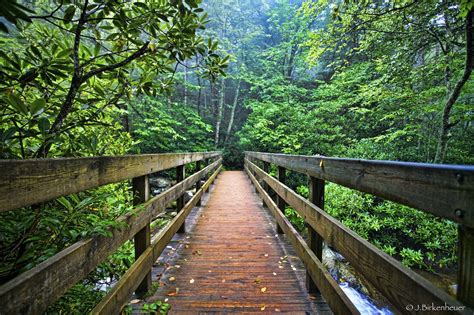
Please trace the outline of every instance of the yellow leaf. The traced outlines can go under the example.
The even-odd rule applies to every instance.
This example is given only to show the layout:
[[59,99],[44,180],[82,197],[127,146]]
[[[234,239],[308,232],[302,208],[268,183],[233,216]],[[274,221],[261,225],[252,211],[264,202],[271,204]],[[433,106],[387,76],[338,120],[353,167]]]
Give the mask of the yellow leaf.
[[188,281],[192,284],[196,281],[194,279],[190,279],[190,281]]
[[260,310],[263,311],[265,310],[266,306],[267,305],[261,305],[261,306]]
[[264,293],[265,293],[267,289],[268,288],[264,287],[262,289],[261,287],[261,292]]
[[174,277],[170,277],[169,280],[170,281],[172,282],[176,280],[176,278]]

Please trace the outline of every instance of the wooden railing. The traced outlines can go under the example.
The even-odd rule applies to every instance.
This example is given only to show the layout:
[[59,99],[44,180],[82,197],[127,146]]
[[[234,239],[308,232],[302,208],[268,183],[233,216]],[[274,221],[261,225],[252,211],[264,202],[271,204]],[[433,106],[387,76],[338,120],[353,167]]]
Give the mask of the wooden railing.
[[[330,158],[319,156],[301,156],[252,152],[245,152],[245,169],[267,206],[276,218],[279,232],[284,232],[307,268],[307,288],[311,291],[319,290],[336,314],[358,313],[354,306],[321,263],[322,257],[322,242],[326,241],[338,251],[401,313],[414,313],[417,307],[436,305],[444,307],[437,311],[472,314],[474,306],[474,166],[439,165],[415,163]],[[329,215],[324,210],[324,191],[325,181],[329,181],[419,209],[459,223],[459,271],[457,300],[434,286],[428,281],[370,243]],[[309,200],[304,199],[285,184],[286,169],[309,175]],[[292,206],[305,221],[308,227],[308,240],[306,243],[282,213],[286,205]],[[277,179],[269,175],[270,164],[277,165]],[[277,194],[276,202],[269,196],[270,188]]]
[[[221,168],[222,160],[220,152],[200,153],[153,154],[107,157],[25,160],[0,160],[0,211],[7,211],[44,202],[59,197],[111,183],[132,179],[136,208],[132,212],[117,219],[126,227],[111,230],[112,237],[97,235],[73,244],[52,257],[4,284],[0,288],[0,314],[39,314],[64,294],[69,288],[88,275],[91,271],[128,240],[134,239],[136,261],[126,273],[95,308],[92,313],[108,314],[119,313],[121,309],[128,301],[133,292],[140,294],[147,292],[151,285],[151,267],[176,232],[183,232],[185,219],[195,205],[199,203],[202,196],[216,177]],[[177,177],[177,184],[149,200],[148,174],[176,167]],[[176,199],[178,214],[150,240],[150,223]],[[196,161],[196,172],[185,179],[185,165]],[[184,205],[184,194],[196,183],[196,194]],[[201,187],[201,180],[210,174],[207,180]],[[208,165],[201,169],[203,160]],[[210,159],[215,161],[209,164]]]

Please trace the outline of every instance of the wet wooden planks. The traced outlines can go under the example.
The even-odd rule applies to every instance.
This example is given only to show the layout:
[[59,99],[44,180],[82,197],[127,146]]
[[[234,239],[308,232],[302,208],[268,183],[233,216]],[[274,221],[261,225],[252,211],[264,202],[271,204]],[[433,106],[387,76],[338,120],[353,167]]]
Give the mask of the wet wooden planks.
[[[176,245],[180,246],[175,258],[160,277],[160,287],[152,297],[148,298],[147,302],[167,299],[172,306],[171,313],[220,313],[224,312],[314,314],[320,311],[327,312],[327,308],[320,298],[316,299],[308,295],[304,286],[304,270],[300,262],[282,236],[276,234],[275,227],[268,214],[263,208],[247,176],[242,171],[227,171],[220,175],[206,205],[196,215],[196,224]],[[157,281],[156,274],[153,280]]]

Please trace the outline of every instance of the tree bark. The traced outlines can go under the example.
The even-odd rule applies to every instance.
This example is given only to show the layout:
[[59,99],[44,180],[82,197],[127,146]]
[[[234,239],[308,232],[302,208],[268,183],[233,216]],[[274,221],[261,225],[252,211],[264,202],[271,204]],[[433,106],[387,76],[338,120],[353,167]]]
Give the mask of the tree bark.
[[226,136],[224,141],[224,145],[226,144],[230,135],[233,125],[235,114],[235,112],[237,105],[240,92],[241,79],[239,78],[236,89],[234,97],[233,104],[231,110],[231,114],[229,120]]
[[201,103],[202,87],[201,80],[199,76],[197,77],[199,88],[198,92],[197,107],[197,111],[200,116],[202,116],[201,111]]
[[187,84],[187,68],[185,63],[184,65],[184,105],[186,108],[188,101],[188,95]]
[[222,116],[222,112],[224,104],[225,94],[225,79],[223,76],[221,79],[220,89],[219,102],[217,107],[216,118],[215,139],[214,143],[215,147],[218,147],[220,138],[220,131]]
[[442,122],[438,142],[437,149],[434,161],[436,163],[441,163],[444,161],[447,150],[447,146],[449,138],[449,130],[458,122],[450,122],[450,115],[453,107],[459,96],[464,85],[469,79],[474,67],[474,40],[473,29],[474,9],[471,9],[468,13],[466,19],[466,26],[465,30],[466,38],[466,59],[463,74],[454,87],[445,104],[442,117]]

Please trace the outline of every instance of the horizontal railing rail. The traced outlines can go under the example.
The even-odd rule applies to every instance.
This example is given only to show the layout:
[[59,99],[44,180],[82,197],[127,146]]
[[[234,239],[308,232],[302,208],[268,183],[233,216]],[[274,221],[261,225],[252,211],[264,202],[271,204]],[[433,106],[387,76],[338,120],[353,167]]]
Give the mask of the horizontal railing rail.
[[246,152],[247,157],[271,163],[287,169],[325,180],[364,192],[368,193],[431,213],[439,217],[446,218],[468,227],[474,228],[474,166],[446,165],[350,159],[330,158],[319,156],[305,156],[251,152]]
[[145,175],[206,159],[213,158],[220,156],[220,152],[204,152],[202,153],[176,153],[94,157],[80,158],[65,158],[22,160],[0,160],[0,212],[19,208],[50,200],[59,197],[104,185]]
[[[205,153],[159,154],[118,157],[8,161],[0,161],[0,192],[10,197],[19,195],[26,188],[32,192],[34,188],[41,189],[46,196],[23,199],[14,205],[27,206],[38,202],[51,200],[57,197],[132,178],[136,206],[133,211],[119,218],[121,228],[110,229],[112,236],[96,235],[71,245],[52,257],[0,286],[0,314],[35,314],[43,312],[77,282],[83,279],[96,267],[128,240],[134,239],[136,261],[125,275],[111,290],[115,307],[116,313],[120,312],[116,305],[124,305],[133,292],[143,294],[151,288],[151,265],[176,232],[183,232],[185,219],[194,205],[199,204],[201,198],[221,169],[222,159],[220,152],[207,152]],[[177,184],[149,200],[148,174],[176,167],[177,175]],[[173,201],[177,202],[177,215],[151,241],[150,224]],[[188,203],[184,206],[184,193],[196,184],[196,193]],[[196,162],[196,172],[185,179],[185,164]],[[110,307],[110,292],[99,305]],[[3,203],[2,210],[14,208]],[[211,174],[202,187],[200,181]],[[208,165],[201,169],[202,160]],[[78,167],[79,171],[69,168]],[[209,159],[216,160],[209,164]]]
[[[318,261],[308,261],[301,257],[308,271],[308,285],[316,285],[333,309],[336,305],[330,301],[339,294],[336,289],[326,292],[311,274],[311,268],[317,268],[321,262],[322,240],[326,241],[343,255],[395,308],[404,313],[409,305],[447,305],[461,313],[473,312],[465,307],[473,307],[474,275],[472,264],[474,255],[473,247],[472,228],[460,225],[460,266],[458,290],[458,301],[413,271],[405,267],[396,260],[371,244],[324,211],[324,184],[326,180],[392,200],[413,206],[420,203],[411,199],[423,196],[421,187],[425,187],[425,194],[439,194],[428,198],[440,210],[445,203],[442,196],[450,191],[458,196],[457,204],[467,216],[471,216],[474,206],[468,202],[472,199],[474,166],[441,166],[411,163],[367,161],[344,159],[250,152],[246,152],[245,167],[248,174],[262,196],[265,203],[275,215],[280,228],[288,235],[290,242],[297,231],[284,226],[290,222],[283,222],[284,216],[281,211],[288,204],[304,219],[308,226],[308,242],[298,246],[311,249]],[[284,184],[286,169],[309,175],[310,183],[310,198],[306,200]],[[270,163],[278,167],[278,179],[269,175]],[[277,195],[277,206],[272,200],[269,193],[271,188]],[[412,190],[409,197],[403,196],[403,192]],[[395,188],[399,185],[405,186],[398,193]],[[262,162],[263,169],[256,165],[255,161]],[[418,208],[427,211],[424,206]],[[357,177],[351,180],[351,175]]]

